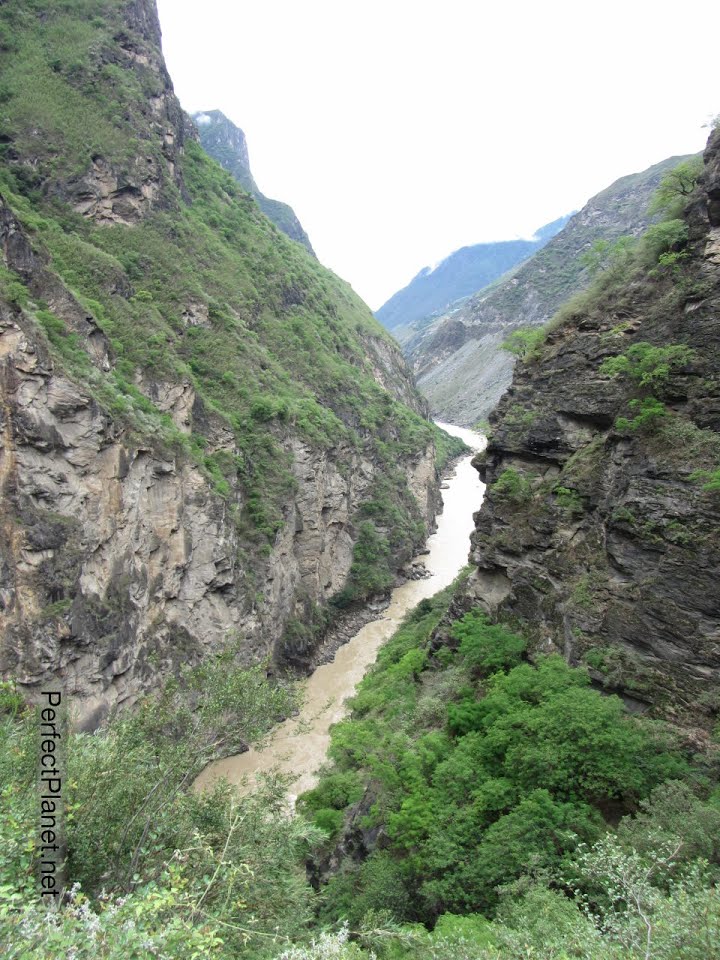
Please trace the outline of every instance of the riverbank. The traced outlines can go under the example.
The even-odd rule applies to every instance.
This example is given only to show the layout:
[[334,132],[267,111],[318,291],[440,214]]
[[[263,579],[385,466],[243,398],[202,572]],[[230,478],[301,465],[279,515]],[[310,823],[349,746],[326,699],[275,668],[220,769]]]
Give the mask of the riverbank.
[[485,446],[485,437],[466,429],[440,422],[441,428],[465,441],[471,451],[456,465],[451,477],[444,482],[441,492],[444,507],[438,517],[437,528],[427,541],[426,550],[421,555],[429,574],[426,578],[408,581],[393,589],[387,606],[381,611],[367,610],[373,617],[357,629],[353,636],[339,644],[332,659],[319,665],[305,682],[304,701],[299,715],[288,719],[278,726],[261,749],[253,749],[212,763],[196,778],[195,787],[200,789],[224,776],[243,792],[249,792],[256,775],[276,770],[296,777],[291,799],[312,787],[316,781],[316,773],[324,761],[329,741],[329,728],[346,714],[345,702],[375,659],[379,648],[395,631],[414,606],[450,584],[467,562],[474,514],[480,508],[484,487],[471,463],[474,454]]

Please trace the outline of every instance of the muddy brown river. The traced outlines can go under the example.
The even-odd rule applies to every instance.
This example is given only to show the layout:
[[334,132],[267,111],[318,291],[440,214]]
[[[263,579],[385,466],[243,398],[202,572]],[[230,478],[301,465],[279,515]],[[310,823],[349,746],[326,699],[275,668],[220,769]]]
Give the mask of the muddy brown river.
[[[319,666],[305,682],[303,703],[298,716],[288,719],[271,732],[260,747],[211,763],[194,782],[198,789],[224,776],[243,793],[252,790],[255,775],[275,770],[296,776],[289,799],[293,804],[296,797],[315,785],[317,772],[325,760],[330,738],[330,727],[346,715],[345,701],[351,696],[370,665],[375,661],[378,650],[396,630],[408,612],[422,600],[433,595],[450,584],[468,561],[469,537],[473,527],[472,515],[480,506],[485,488],[471,464],[472,455],[468,455],[460,461],[442,491],[443,510],[437,519],[437,530],[427,541],[428,554],[423,556],[426,568],[431,575],[425,579],[407,582],[392,591],[390,602],[377,619],[365,625],[345,644],[339,648],[332,662]],[[470,430],[438,422],[448,433],[461,438],[474,452],[484,447],[486,438]]]

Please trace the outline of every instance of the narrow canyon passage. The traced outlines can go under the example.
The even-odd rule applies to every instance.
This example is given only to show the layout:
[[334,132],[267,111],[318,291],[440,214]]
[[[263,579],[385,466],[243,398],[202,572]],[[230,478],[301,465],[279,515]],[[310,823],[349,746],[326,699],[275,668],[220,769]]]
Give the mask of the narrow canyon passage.
[[[351,696],[381,647],[395,631],[409,611],[423,599],[432,596],[450,584],[468,561],[469,538],[474,526],[473,513],[479,509],[485,489],[471,463],[472,453],[460,460],[442,493],[443,509],[437,520],[437,530],[427,541],[428,554],[423,558],[430,577],[408,582],[392,591],[389,605],[376,620],[365,625],[337,652],[333,661],[318,667],[306,682],[303,704],[299,715],[286,720],[271,733],[262,749],[255,749],[211,763],[197,778],[194,786],[199,789],[224,776],[242,791],[251,791],[255,775],[275,770],[297,776],[290,795],[291,801],[315,785],[317,772],[324,761],[330,740],[329,729],[346,714],[345,700]],[[461,438],[473,452],[482,449],[486,442],[483,436],[470,430],[445,423],[438,423],[450,434]]]

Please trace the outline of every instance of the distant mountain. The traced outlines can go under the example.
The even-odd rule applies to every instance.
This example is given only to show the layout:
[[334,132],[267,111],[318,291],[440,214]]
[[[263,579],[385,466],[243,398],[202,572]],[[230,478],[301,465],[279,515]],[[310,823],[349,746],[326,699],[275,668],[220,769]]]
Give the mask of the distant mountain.
[[673,157],[652,166],[644,171],[621,178],[589,201],[546,246],[509,274],[440,317],[402,331],[401,342],[418,380],[418,384],[429,400],[434,413],[447,421],[470,425],[485,417],[496,404],[512,378],[513,357],[501,348],[502,342],[513,329],[546,322],[568,298],[588,285],[591,278],[578,257],[597,240],[614,240],[624,235],[637,236],[645,230],[650,221],[647,212],[648,203],[662,176],[686,157]]
[[284,203],[266,197],[259,189],[251,173],[247,143],[243,131],[234,124],[219,110],[200,111],[192,115],[199,132],[201,144],[207,153],[217,161],[240,183],[242,187],[254,196],[262,211],[281,230],[292,239],[302,244],[310,253],[314,254],[309,238],[291,207]]
[[434,268],[424,267],[407,286],[393,295],[376,313],[376,317],[390,330],[397,332],[408,325],[445,311],[458,300],[471,295],[491,283],[519,263],[527,259],[563,228],[570,216],[565,216],[539,229],[532,239],[482,243],[463,247],[449,255]]

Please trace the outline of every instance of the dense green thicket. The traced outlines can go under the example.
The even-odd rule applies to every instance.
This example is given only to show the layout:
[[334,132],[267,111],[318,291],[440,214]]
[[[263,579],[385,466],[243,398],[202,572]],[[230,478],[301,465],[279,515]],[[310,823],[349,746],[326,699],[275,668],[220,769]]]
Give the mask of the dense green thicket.
[[352,701],[353,715],[334,729],[330,754],[335,766],[303,802],[320,827],[339,826],[343,818],[338,813],[357,800],[358,790],[371,800],[363,810],[366,829],[381,828],[384,839],[364,865],[347,864],[325,889],[325,916],[347,916],[356,924],[368,910],[385,908],[390,888],[399,920],[424,920],[449,912],[494,912],[500,886],[529,873],[543,875],[561,870],[578,843],[598,841],[606,827],[605,820],[633,810],[660,782],[696,776],[660,730],[626,716],[618,697],[605,697],[590,688],[587,674],[552,655],[532,664],[522,661],[524,641],[504,626],[490,624],[480,613],[470,613],[452,626],[449,644],[431,655],[427,643],[449,600],[441,595],[419,610],[382,651],[377,664]]
[[[283,806],[284,783],[270,779],[244,800],[224,786],[196,795],[189,786],[208,758],[255,740],[294,704],[291,690],[268,683],[259,671],[237,671],[228,656],[189,673],[99,733],[73,735],[69,743],[67,779],[70,902],[48,915],[36,896],[36,717],[6,684],[0,692],[0,767],[4,800],[0,820],[0,940],[8,957],[30,960],[65,954],[91,958],[283,958],[287,960],[364,957],[490,960],[531,957],[634,960],[641,958],[713,958],[720,924],[720,798],[712,755],[694,758],[682,752],[664,727],[624,715],[620,701],[590,689],[585,671],[570,668],[557,656],[526,663],[524,641],[512,630],[473,611],[451,624],[444,643],[432,640],[452,598],[452,588],[419,606],[384,649],[353,702],[352,716],[333,729],[331,765],[292,817]],[[368,855],[346,860],[318,894],[304,875],[305,856],[321,864],[350,817],[372,842]]]
[[[720,867],[720,794],[713,765],[682,753],[667,727],[627,716],[619,698],[594,691],[584,670],[572,668],[556,655],[525,663],[523,638],[505,626],[491,623],[477,611],[452,624],[447,642],[438,648],[431,639],[448,606],[450,590],[422,604],[386,646],[352,702],[352,716],[333,729],[331,763],[317,788],[302,798],[302,807],[328,835],[331,846],[351,814],[356,846],[358,827],[375,839],[365,860],[346,859],[322,889],[321,916],[325,922],[346,920],[386,957],[523,957],[536,955],[586,957],[645,957],[643,910],[653,915],[653,956],[701,957],[720,926],[720,901],[714,886]],[[372,926],[437,920],[433,935],[417,927],[396,927],[392,947]],[[296,956],[324,957],[319,947]],[[337,956],[355,955],[336,941]]]
[[4,956],[18,958],[77,957],[198,957],[214,955],[224,942],[223,956],[261,956],[267,945],[280,944],[301,932],[311,918],[311,898],[300,859],[314,832],[301,819],[287,820],[284,804],[285,783],[269,780],[250,798],[240,799],[224,785],[200,794],[190,789],[196,774],[218,753],[243,749],[293,708],[295,697],[289,688],[266,681],[262,669],[238,670],[226,655],[167,684],[161,695],[145,700],[133,714],[124,713],[101,732],[70,735],[63,795],[67,805],[68,878],[73,887],[72,901],[65,909],[47,914],[37,895],[37,732],[40,722],[36,710],[24,710],[9,685],[5,685],[0,720],[0,768],[3,802],[0,820],[0,939]]

